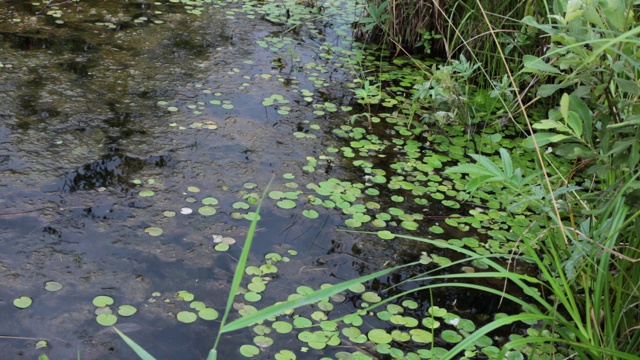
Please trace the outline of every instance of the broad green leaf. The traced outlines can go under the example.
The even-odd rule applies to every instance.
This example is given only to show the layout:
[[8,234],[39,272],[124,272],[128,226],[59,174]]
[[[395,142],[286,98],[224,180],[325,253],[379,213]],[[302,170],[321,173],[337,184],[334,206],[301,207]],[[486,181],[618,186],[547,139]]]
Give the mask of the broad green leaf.
[[[534,135],[538,147],[541,147],[551,143],[559,142],[571,138],[570,136],[559,134],[544,132],[539,132]],[[523,146],[527,148],[533,148],[534,146],[533,137],[530,136],[523,141]]]
[[535,74],[550,73],[559,75],[562,73],[557,68],[544,62],[542,59],[531,55],[523,55],[523,62],[526,72],[537,73]]
[[582,136],[583,129],[582,124],[582,120],[580,119],[578,114],[572,111],[570,111],[566,120],[576,138],[581,138]]

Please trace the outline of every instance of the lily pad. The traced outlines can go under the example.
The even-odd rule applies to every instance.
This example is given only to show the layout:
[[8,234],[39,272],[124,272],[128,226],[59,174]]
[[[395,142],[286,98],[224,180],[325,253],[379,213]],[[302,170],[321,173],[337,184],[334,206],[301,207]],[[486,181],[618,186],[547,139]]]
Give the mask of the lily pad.
[[163,230],[161,228],[157,227],[149,227],[143,230],[151,236],[155,236],[153,237],[159,236],[163,234]]
[[110,326],[114,325],[117,321],[117,317],[115,315],[111,314],[101,314],[96,317],[96,321],[101,325],[107,327],[105,326]]
[[217,319],[219,315],[218,311],[214,309],[208,308],[204,308],[206,309],[203,309],[198,312],[198,316],[204,320],[208,320],[209,321]]
[[29,307],[30,307],[33,302],[31,298],[27,296],[22,296],[13,300],[13,305],[21,309],[25,309]]
[[52,292],[54,292],[58,291],[62,289],[62,285],[60,283],[53,281],[47,281],[45,284],[45,290]]
[[291,209],[295,207],[296,207],[296,203],[294,201],[286,199],[285,199],[277,202],[277,204],[280,208],[287,209]]
[[242,345],[240,348],[240,352],[243,356],[251,358],[259,354],[260,352],[259,348],[253,345]]
[[125,317],[131,316],[137,312],[137,310],[134,306],[128,305],[120,305],[118,309],[118,314]]
[[143,190],[139,192],[139,196],[144,197],[150,197],[155,195],[154,191],[150,190]]
[[97,307],[103,307],[111,305],[115,302],[114,301],[112,297],[103,295],[100,295],[93,298],[92,304]]
[[203,206],[198,209],[198,211],[199,213],[204,216],[210,216],[216,214],[217,211],[216,208],[209,206]]
[[196,321],[198,317],[196,314],[190,311],[181,311],[176,315],[177,320],[183,323],[192,323]]

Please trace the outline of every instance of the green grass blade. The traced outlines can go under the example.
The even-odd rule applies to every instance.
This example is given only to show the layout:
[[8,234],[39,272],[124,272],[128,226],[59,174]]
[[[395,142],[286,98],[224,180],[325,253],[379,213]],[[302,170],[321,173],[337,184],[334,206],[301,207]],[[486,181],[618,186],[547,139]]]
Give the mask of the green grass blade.
[[112,328],[125,342],[142,360],[156,360],[155,358],[139,345],[123,333],[113,326]]
[[280,314],[285,311],[320,301],[333,295],[345,290],[354,285],[382,276],[399,269],[417,264],[416,262],[378,271],[374,273],[327,287],[313,292],[300,298],[291,300],[281,303],[272,305],[257,312],[238,319],[222,327],[221,333],[237,330],[251,325],[255,323]]
[[[216,350],[224,328],[235,297],[237,293],[244,274],[253,239],[257,226],[260,210],[264,199],[267,195],[267,193],[275,177],[272,177],[262,194],[257,204],[256,213],[251,222],[245,241],[244,245],[235,270],[232,282],[227,299],[227,303],[225,309],[220,325],[220,330],[217,336],[212,350],[215,356]],[[209,355],[211,357],[211,351]]]

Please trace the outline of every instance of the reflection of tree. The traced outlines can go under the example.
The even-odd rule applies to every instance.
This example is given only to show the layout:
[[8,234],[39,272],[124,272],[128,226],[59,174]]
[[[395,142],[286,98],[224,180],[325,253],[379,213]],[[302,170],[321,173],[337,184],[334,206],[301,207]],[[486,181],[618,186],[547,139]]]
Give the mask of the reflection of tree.
[[162,167],[170,165],[172,162],[171,156],[152,156],[147,159],[142,159],[120,154],[106,154],[96,161],[82,166],[76,170],[63,175],[63,182],[61,186],[60,191],[74,192],[75,191],[92,189],[100,187],[107,187],[116,188],[113,190],[126,190],[133,175],[138,172],[146,166]]

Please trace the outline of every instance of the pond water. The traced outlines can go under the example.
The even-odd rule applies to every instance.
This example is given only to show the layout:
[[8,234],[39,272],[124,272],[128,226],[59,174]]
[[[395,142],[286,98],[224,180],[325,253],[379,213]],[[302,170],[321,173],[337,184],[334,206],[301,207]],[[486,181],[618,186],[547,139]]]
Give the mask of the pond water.
[[[117,1],[87,0],[54,4],[4,0],[0,8],[0,187],[0,312],[0,358],[34,358],[44,352],[52,359],[88,359],[135,358],[132,352],[117,336],[97,323],[92,298],[108,294],[118,305],[134,305],[139,311],[130,318],[120,317],[117,324],[155,355],[167,359],[203,359],[214,340],[217,321],[178,322],[174,315],[190,307],[174,298],[177,291],[186,290],[209,307],[222,310],[232,275],[248,226],[247,209],[275,175],[273,190],[279,190],[296,200],[298,209],[308,209],[305,185],[336,177],[360,182],[364,173],[336,157],[327,157],[325,148],[340,148],[344,142],[330,130],[349,123],[353,83],[361,61],[353,57],[350,24],[359,14],[353,1],[329,1],[318,7],[311,2],[227,1]],[[341,212],[328,208],[312,220],[269,199],[262,212],[250,262],[263,265],[265,253],[296,254],[278,265],[279,271],[265,295],[268,303],[284,299],[300,285],[318,286],[324,282],[343,280],[374,271],[386,261],[398,261],[393,249],[368,235],[338,232],[345,225]],[[237,347],[251,339],[249,333],[224,338],[223,358],[238,358]],[[12,300],[27,295],[34,303],[26,309],[16,309]],[[233,239],[227,251],[216,242],[216,235]],[[49,280],[63,285],[59,292],[44,289]],[[36,349],[36,339],[47,339],[46,349]],[[290,336],[278,341],[298,341]],[[407,257],[418,257],[414,248]],[[341,311],[352,311],[350,303]]]
[[[183,325],[170,316],[181,310],[179,304],[161,302],[179,290],[187,290],[212,307],[222,310],[239,248],[236,244],[227,252],[215,251],[212,235],[222,234],[242,241],[249,221],[231,217],[232,207],[245,193],[260,193],[273,174],[291,173],[304,185],[319,175],[302,173],[305,159],[332,141],[324,131],[315,131],[316,139],[298,139],[292,136],[295,131],[310,132],[310,121],[345,121],[346,114],[316,115],[299,92],[304,88],[347,105],[346,71],[318,57],[317,48],[326,42],[339,47],[350,36],[336,18],[340,9],[328,7],[316,27],[302,27],[281,37],[285,27],[259,13],[257,2],[193,3],[96,0],[64,3],[57,6],[32,5],[19,1],[4,1],[0,13],[0,63],[0,164],[2,193],[0,223],[2,335],[47,339],[51,359],[69,359],[80,353],[83,359],[131,358],[132,352],[115,336],[96,324],[92,299],[97,295],[110,295],[119,304],[133,304],[140,311],[129,321],[138,341],[163,358],[202,358],[212,343],[216,322]],[[340,243],[334,217],[324,213],[318,222],[266,205],[256,241],[254,261],[270,251],[295,248],[300,254],[287,265],[293,274],[309,284],[332,273],[347,277],[355,273],[350,264],[357,261]],[[0,339],[0,358],[35,358],[40,352],[30,340]],[[208,217],[197,214],[198,204],[205,197],[215,197],[217,214]],[[287,105],[265,106],[260,103],[276,93],[291,101]],[[27,310],[17,311],[12,300],[27,295],[35,302]],[[305,266],[330,254],[333,260],[323,259],[325,265],[305,272]],[[44,290],[46,281],[58,281],[64,287],[55,293]],[[162,236],[151,237],[143,230],[152,226],[164,229]],[[154,292],[162,293],[157,304],[148,303]],[[144,189],[155,191],[153,197],[138,196]],[[287,11],[281,3],[266,11]],[[266,37],[273,42],[264,47],[256,43]],[[193,215],[179,214],[186,207],[194,208]],[[165,210],[178,213],[173,218],[162,215]],[[199,193],[186,190],[197,186]]]

